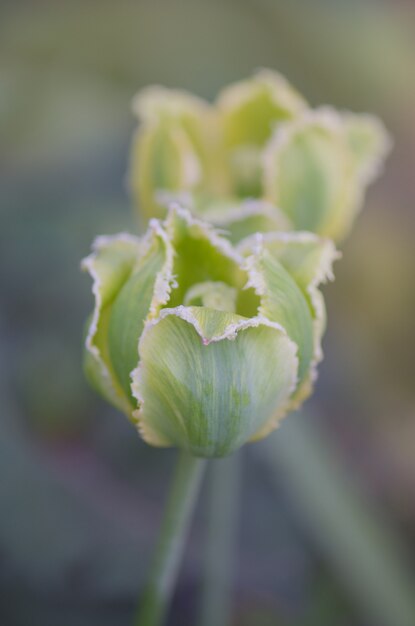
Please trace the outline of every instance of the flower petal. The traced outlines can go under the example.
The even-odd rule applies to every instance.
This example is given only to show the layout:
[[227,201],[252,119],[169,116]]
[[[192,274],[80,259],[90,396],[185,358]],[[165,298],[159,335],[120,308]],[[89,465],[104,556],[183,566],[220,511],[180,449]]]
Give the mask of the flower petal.
[[139,128],[134,137],[130,159],[130,173],[129,178],[131,189],[142,214],[147,219],[154,216],[163,217],[167,211],[161,200],[163,191],[180,191],[193,188],[199,183],[201,176],[201,166],[197,154],[183,129],[177,126],[171,126],[166,121],[159,124],[151,123]]
[[225,146],[229,148],[244,145],[254,145],[261,146],[268,140],[272,132],[272,127],[278,123],[292,118],[305,109],[307,105],[301,96],[288,82],[285,78],[276,72],[268,70],[260,70],[252,78],[232,84],[224,89],[219,95],[217,101],[217,106],[222,117]]
[[333,279],[332,263],[341,256],[330,239],[320,237],[310,232],[294,231],[296,232],[278,232],[258,234],[248,237],[240,242],[237,249],[243,256],[248,257],[253,254],[258,247],[267,249],[269,253],[279,261],[295,281],[307,298],[313,310],[313,316],[318,318],[318,304],[315,300],[317,288],[320,284]]
[[315,111],[307,113],[293,122],[283,125],[276,133],[266,148],[264,155],[264,188],[267,199],[277,204],[288,216],[296,230],[307,230],[334,237],[338,234],[330,226],[350,203],[350,195],[354,193],[354,165],[351,153],[347,148],[342,127],[337,116],[326,111]]
[[167,205],[177,204],[183,207],[197,218],[211,224],[233,244],[236,244],[247,237],[258,232],[292,231],[292,225],[289,219],[277,206],[260,199],[240,199],[233,197],[225,198],[215,197],[209,194],[196,192],[183,192],[181,193],[169,193],[163,194],[163,202]]
[[147,217],[165,215],[166,209],[162,199],[163,192],[173,192],[188,191],[197,188],[199,184],[207,185],[210,171],[210,164],[215,142],[215,117],[211,108],[206,102],[188,93],[155,86],[145,89],[136,96],[133,103],[133,108],[139,119],[140,126],[134,137],[131,151],[129,180],[134,195],[141,210]]
[[274,128],[282,122],[292,119],[306,108],[306,103],[280,74],[267,70],[261,70],[250,79],[233,84],[223,90],[219,95],[216,106],[220,116],[222,138],[225,154],[225,163],[229,178],[229,192],[239,197],[258,198],[262,196],[262,179],[263,175],[262,148],[271,136]]
[[373,180],[386,153],[388,144],[385,130],[370,117],[347,114],[341,114],[327,107],[314,111],[307,111],[297,119],[281,126],[269,143],[264,153],[264,192],[267,199],[277,204],[290,218],[296,230],[307,230],[336,239],[345,237],[361,204],[367,184]]
[[350,147],[353,153],[356,166],[358,173],[363,185],[367,185],[377,178],[381,172],[384,160],[391,149],[392,145],[391,139],[381,121],[374,116],[367,114],[361,114],[343,113],[342,116],[347,139]]
[[93,386],[112,404],[127,414],[131,414],[132,409],[125,394],[120,386],[112,366],[108,350],[107,334],[110,315],[114,300],[131,273],[139,253],[140,247],[140,241],[136,238],[126,234],[122,234],[111,237],[100,237],[95,240],[92,254],[83,260],[82,269],[88,271],[93,279],[93,293],[95,297],[95,308],[87,324],[84,365],[87,376]]
[[160,307],[165,305],[169,299],[171,290],[176,284],[173,274],[173,264],[174,252],[170,242],[160,224],[157,220],[152,220],[146,240],[142,244],[142,252],[130,276],[121,289],[112,307],[108,328],[109,353],[114,370],[123,389],[127,396],[131,397],[131,386],[130,373],[138,365],[138,341],[144,327],[144,320],[158,314]]
[[238,203],[232,202],[211,204],[210,208],[203,213],[204,218],[218,228],[223,229],[228,239],[234,244],[257,232],[264,233],[262,232],[286,231],[290,230],[291,226],[290,222],[285,214],[277,207],[265,201],[253,200],[246,200]]
[[259,314],[274,322],[279,323],[285,328],[288,335],[298,346],[299,367],[298,380],[300,385],[307,375],[313,358],[313,325],[312,314],[308,302],[299,286],[280,262],[266,247],[259,243],[251,256],[246,259],[246,266],[249,276],[248,286],[253,287],[260,298]]
[[[267,253],[283,266],[301,291],[309,307],[312,320],[312,355],[310,360],[310,344],[307,342],[307,361],[303,358],[303,370],[299,377],[299,384],[290,401],[289,410],[296,410],[311,393],[317,374],[317,364],[322,358],[321,341],[325,326],[325,309],[323,297],[318,288],[321,283],[333,278],[332,263],[340,256],[331,240],[321,238],[312,233],[304,232],[293,232],[289,233],[270,233],[249,237],[239,245],[240,252],[248,257],[247,261],[251,268],[251,284],[257,284],[259,291],[265,292],[272,287],[269,279],[267,285],[264,280],[264,271],[255,260],[262,250],[266,249]],[[258,438],[265,436],[271,431],[280,420],[278,413],[258,434]],[[290,316],[289,308],[286,315]]]
[[176,445],[187,449],[196,456],[222,456],[231,452],[251,438],[275,412],[286,404],[296,382],[297,368],[296,347],[280,326],[260,317],[248,319],[233,314],[200,307],[178,307],[162,310],[158,318],[147,324],[139,344],[140,364],[132,374],[133,393],[141,407],[136,414],[142,437],[154,445]]

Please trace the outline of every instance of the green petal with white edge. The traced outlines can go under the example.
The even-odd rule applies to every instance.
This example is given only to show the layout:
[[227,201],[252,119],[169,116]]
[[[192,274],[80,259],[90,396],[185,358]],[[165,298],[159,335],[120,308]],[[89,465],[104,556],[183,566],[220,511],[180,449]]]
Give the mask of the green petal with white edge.
[[140,240],[127,234],[122,234],[108,237],[98,237],[93,244],[93,253],[82,261],[82,269],[89,272],[93,280],[92,290],[95,297],[95,306],[94,311],[87,324],[85,344],[86,349],[84,363],[86,374],[92,385],[112,404],[127,414],[131,414],[132,408],[116,377],[109,357],[107,335],[110,313],[115,299],[129,277],[140,252],[141,244]]
[[262,149],[271,136],[274,128],[283,122],[294,118],[306,108],[306,103],[281,75],[268,70],[261,70],[251,78],[229,86],[222,91],[217,100],[217,109],[219,113],[225,151],[226,169],[229,174],[230,193],[241,198],[259,198],[263,195],[262,182],[263,174]]
[[367,187],[380,175],[385,159],[391,148],[392,142],[382,122],[375,117],[367,114],[357,114],[346,112],[340,113],[327,107],[323,111],[328,116],[341,128],[346,146],[351,156],[353,167],[353,176],[350,185],[349,194],[345,194],[343,211],[333,212],[332,219],[327,226],[327,231],[323,234],[342,239],[349,231],[353,223],[354,218],[361,208],[363,204]]
[[340,117],[333,111],[325,109],[317,111],[308,111],[299,119],[281,126],[269,143],[264,153],[264,192],[267,199],[277,204],[288,216],[296,230],[307,230],[326,236],[335,238],[343,234],[344,223],[349,219],[349,214],[356,198],[355,170],[353,157],[345,137],[344,130]]
[[163,120],[158,123],[151,122],[142,126],[136,131],[131,148],[129,182],[134,196],[141,212],[147,219],[154,216],[163,217],[167,211],[160,198],[165,191],[180,191],[194,188],[200,183],[202,175],[202,166],[198,156],[188,136],[180,125],[173,124],[167,120]]
[[144,327],[144,321],[157,315],[161,306],[166,304],[176,283],[173,273],[173,265],[174,251],[168,238],[159,221],[152,220],[146,237],[143,241],[141,254],[131,274],[120,291],[112,307],[108,328],[108,335],[109,351],[113,368],[122,387],[127,396],[131,398],[131,386],[130,373],[138,364],[138,342]]
[[248,286],[254,288],[260,299],[259,314],[274,322],[281,324],[286,330],[289,337],[297,344],[299,361],[298,382],[299,386],[307,376],[313,359],[314,349],[314,334],[312,312],[304,293],[290,274],[281,263],[259,240],[251,256],[246,259],[246,267],[249,277]]
[[207,186],[214,166],[218,140],[216,117],[212,108],[207,102],[186,92],[155,86],[144,89],[138,93],[133,102],[133,109],[140,121],[140,126],[133,140],[130,168],[130,184],[142,210],[148,215],[163,216],[166,212],[166,207],[163,203],[162,196],[164,192],[190,191],[200,185]]
[[255,435],[277,410],[282,411],[296,383],[298,363],[296,355],[296,345],[290,340],[281,326],[259,317],[249,319],[231,313],[200,307],[179,307],[172,309],[162,309],[157,319],[147,323],[139,344],[140,364],[132,374],[132,389],[140,408],[135,414],[141,434],[148,443],[155,445],[176,446],[186,449],[193,455],[206,457],[223,456],[237,449]]
[[[310,363],[308,371],[291,399],[290,410],[296,409],[310,394],[317,375],[317,363],[322,360],[321,340],[324,332],[326,319],[324,300],[318,288],[320,284],[333,279],[332,264],[340,255],[331,240],[321,238],[312,233],[304,232],[291,232],[289,233],[268,233],[263,235],[257,234],[241,242],[238,248],[243,255],[248,257],[254,254],[258,247],[264,249],[280,263],[294,280],[304,295],[310,308],[313,322],[313,357]],[[259,435],[264,436],[276,426],[272,419]],[[253,283],[256,279],[260,285],[261,276],[255,277],[254,271]]]
[[389,148],[389,141],[386,132],[380,122],[370,116],[340,113],[328,107],[312,111],[308,111],[296,120],[282,125],[270,141],[264,153],[264,192],[267,199],[277,204],[288,216],[297,230],[309,230],[334,239],[341,239],[347,234],[362,203],[367,185],[375,178]]
[[294,232],[276,232],[253,235],[241,241],[237,247],[238,251],[245,257],[251,256],[259,248],[264,248],[281,263],[303,292],[310,304],[314,317],[318,317],[319,304],[315,300],[315,295],[319,285],[334,278],[332,268],[333,262],[341,256],[334,244],[330,239],[320,237],[313,233],[296,231]]
[[252,78],[230,85],[221,92],[217,100],[217,106],[222,118],[225,145],[230,148],[246,145],[261,146],[270,138],[274,126],[282,121],[292,119],[306,109],[306,103],[297,91],[289,84],[285,78],[276,72],[264,69],[257,72]]
[[374,116],[367,114],[342,113],[342,117],[346,135],[348,142],[353,154],[359,177],[364,185],[369,184],[379,176],[385,159],[392,147],[392,143],[389,135],[386,129],[380,120]]
[[144,89],[136,95],[133,101],[133,110],[136,114],[140,122],[158,125],[164,123],[170,128],[181,128],[187,137],[194,151],[204,166],[216,141],[216,118],[213,108],[204,100],[185,91],[170,89],[159,86],[154,86]]

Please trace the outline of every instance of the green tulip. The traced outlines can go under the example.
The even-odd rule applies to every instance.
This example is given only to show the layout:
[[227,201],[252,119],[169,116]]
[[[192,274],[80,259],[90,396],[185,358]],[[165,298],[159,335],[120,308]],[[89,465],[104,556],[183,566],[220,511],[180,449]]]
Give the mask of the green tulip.
[[153,219],[145,236],[140,239],[125,235],[97,238],[91,255],[83,261],[83,267],[92,275],[95,309],[87,325],[85,367],[90,382],[107,400],[124,412],[137,424],[140,434],[149,444],[157,446],[176,446],[200,457],[224,456],[249,441],[260,438],[276,427],[282,417],[300,403],[310,393],[321,351],[320,343],[324,325],[324,303],[317,286],[331,275],[331,265],[336,253],[333,243],[309,233],[272,233],[247,238],[236,248],[214,229],[178,206],[171,206],[164,221]]
[[383,125],[373,116],[338,112],[327,108],[313,110],[282,76],[269,70],[261,70],[249,79],[230,85],[221,92],[213,105],[184,92],[153,87],[145,90],[136,97],[134,108],[140,123],[133,141],[129,178],[136,202],[146,217],[164,215],[169,200],[180,198],[193,213],[230,233],[231,239],[235,242],[248,234],[281,230],[308,230],[339,240],[346,235],[361,204],[367,187],[376,177],[389,148],[389,140]]

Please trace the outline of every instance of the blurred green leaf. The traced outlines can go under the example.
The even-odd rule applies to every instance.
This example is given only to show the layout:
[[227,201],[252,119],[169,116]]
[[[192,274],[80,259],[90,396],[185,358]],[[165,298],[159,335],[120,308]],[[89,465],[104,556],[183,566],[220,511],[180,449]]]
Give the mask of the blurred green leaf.
[[354,599],[364,615],[383,626],[412,626],[415,612],[414,580],[404,556],[404,548],[386,522],[370,503],[365,501],[357,486],[337,459],[334,449],[315,423],[310,423],[310,417],[296,415],[287,420],[278,432],[258,445],[258,457],[266,463],[270,474],[278,483],[282,475],[288,494],[302,522],[336,574]]

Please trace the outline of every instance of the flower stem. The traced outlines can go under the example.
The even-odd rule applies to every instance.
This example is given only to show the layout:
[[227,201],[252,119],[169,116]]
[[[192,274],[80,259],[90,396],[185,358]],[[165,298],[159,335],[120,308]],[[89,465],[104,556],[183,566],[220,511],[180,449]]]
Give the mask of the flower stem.
[[146,586],[145,586],[135,624],[137,626],[161,626],[172,596],[183,551],[184,544],[197,496],[206,461],[191,456],[184,452],[180,452],[167,504]]
[[205,551],[203,583],[201,600],[199,626],[225,626],[230,622],[231,608],[231,582],[234,563],[237,518],[238,514],[241,453],[239,452],[225,459],[215,460],[210,464],[208,472],[208,492],[207,533]]

